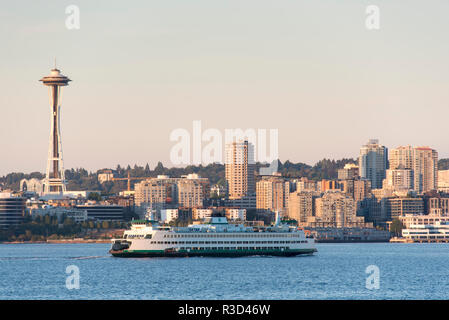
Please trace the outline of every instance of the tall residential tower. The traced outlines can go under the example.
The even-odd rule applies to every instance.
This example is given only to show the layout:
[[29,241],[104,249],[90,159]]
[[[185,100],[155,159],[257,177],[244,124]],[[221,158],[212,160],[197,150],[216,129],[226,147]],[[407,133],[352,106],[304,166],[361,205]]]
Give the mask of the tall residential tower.
[[255,186],[254,171],[255,167],[254,158],[254,148],[252,144],[245,140],[240,142],[232,142],[227,144],[225,152],[226,156],[225,163],[225,172],[228,188],[229,199],[239,199],[255,193]]
[[415,191],[419,193],[424,193],[428,191],[435,190],[438,188],[438,155],[437,151],[431,148],[427,147],[415,147],[413,155],[414,186]]
[[383,179],[385,178],[386,174],[388,154],[388,150],[385,146],[379,145],[378,140],[372,138],[366,145],[362,146],[360,150],[359,163],[360,177],[367,180],[371,181],[371,189],[378,189],[382,188]]

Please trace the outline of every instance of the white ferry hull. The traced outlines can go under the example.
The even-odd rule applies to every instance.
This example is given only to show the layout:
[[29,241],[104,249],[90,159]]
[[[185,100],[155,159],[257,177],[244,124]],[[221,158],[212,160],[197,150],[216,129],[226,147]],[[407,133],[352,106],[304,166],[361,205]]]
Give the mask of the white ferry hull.
[[213,218],[212,223],[199,225],[191,225],[187,227],[174,228],[165,226],[152,225],[138,221],[132,225],[131,230],[125,231],[123,239],[114,239],[110,253],[116,257],[191,257],[199,256],[222,257],[235,257],[259,255],[284,256],[311,255],[316,251],[314,239],[306,236],[305,232],[294,227],[284,226],[276,226],[259,229],[254,229],[240,224],[228,224],[225,218]]
[[149,244],[149,240],[140,239],[131,241],[123,240],[115,240],[115,244],[130,243],[132,244],[126,248],[117,245],[109,251],[114,257],[195,257],[199,256],[218,257],[236,257],[260,255],[271,256],[283,256],[312,255],[316,250],[313,239],[308,239],[308,242],[300,245],[280,246],[267,245],[255,246],[248,245],[244,246],[236,247],[204,246],[200,247],[170,246],[157,246]]

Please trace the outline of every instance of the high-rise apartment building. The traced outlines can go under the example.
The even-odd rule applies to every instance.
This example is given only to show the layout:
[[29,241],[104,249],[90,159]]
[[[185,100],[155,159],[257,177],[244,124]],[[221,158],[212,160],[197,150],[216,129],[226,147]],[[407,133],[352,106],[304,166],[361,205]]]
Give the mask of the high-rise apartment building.
[[289,182],[280,177],[274,176],[266,176],[256,183],[256,208],[260,210],[273,211],[271,212],[279,211],[283,211],[287,206],[288,202],[288,198],[290,191],[290,186]]
[[412,170],[413,168],[413,147],[409,145],[407,146],[401,146],[393,149],[389,151],[389,169],[408,169]]
[[429,191],[438,189],[438,155],[437,151],[428,147],[415,147],[413,154],[414,187],[415,191],[419,193],[423,193]]
[[319,197],[319,193],[315,191],[297,191],[290,193],[288,201],[288,217],[297,221],[299,226],[303,226],[307,223],[307,218],[314,216],[314,199]]
[[341,183],[341,190],[347,195],[353,198],[356,202],[361,201],[369,196],[371,192],[371,182],[367,180],[357,179],[352,179],[350,180],[343,180]]
[[[401,146],[391,150],[389,156],[390,170],[412,170],[412,178],[413,180],[410,189],[413,189],[419,193],[423,193],[432,190],[436,190],[438,187],[438,155],[437,151],[428,147],[421,147]],[[401,172],[400,171],[390,173],[397,176],[405,174],[405,179],[407,179],[410,173]],[[392,182],[391,180],[386,182]]]
[[255,185],[254,172],[255,168],[254,155],[254,146],[246,140],[242,142],[231,142],[226,145],[225,156],[225,174],[227,183],[229,199],[239,199],[255,194]]
[[378,140],[372,138],[366,145],[362,146],[360,150],[359,163],[360,177],[367,180],[371,181],[371,188],[374,189],[382,188],[382,184],[385,177],[387,166],[388,149],[385,146],[379,145]]
[[413,174],[413,170],[409,169],[390,169],[386,171],[386,178],[383,183],[383,188],[390,189],[396,191],[405,190],[409,190],[413,189],[414,181]]

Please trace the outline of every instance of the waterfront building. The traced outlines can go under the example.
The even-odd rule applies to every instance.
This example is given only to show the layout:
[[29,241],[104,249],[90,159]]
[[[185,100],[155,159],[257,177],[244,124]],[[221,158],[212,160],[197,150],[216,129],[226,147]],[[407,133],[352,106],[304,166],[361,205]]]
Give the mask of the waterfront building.
[[382,183],[385,176],[387,167],[388,151],[386,147],[379,144],[377,139],[371,139],[366,145],[362,146],[360,150],[359,163],[360,177],[363,179],[368,179],[371,183],[371,188],[374,189],[382,188]]
[[102,221],[106,220],[111,221],[124,221],[124,207],[116,205],[93,205],[87,204],[85,205],[79,205],[75,206],[75,209],[83,210],[87,211],[87,218]]
[[0,192],[0,229],[6,229],[12,226],[20,224],[23,220],[25,215],[25,207],[26,199],[21,197],[15,197],[12,193],[6,192]]
[[415,191],[420,194],[427,192],[427,191],[436,190],[438,185],[438,155],[437,151],[428,147],[415,147],[413,157],[414,185]]
[[52,216],[56,216],[59,222],[62,223],[64,217],[71,218],[74,222],[79,223],[84,222],[88,220],[88,215],[87,210],[73,208],[67,207],[60,207],[46,206],[42,208],[31,209],[31,216],[34,218],[38,216],[44,217],[45,215]]
[[444,222],[440,221],[433,224],[413,224],[408,228],[402,230],[402,236],[406,239],[416,242],[449,242],[449,222]]
[[386,242],[390,240],[391,235],[389,231],[375,229],[371,227],[350,227],[339,228],[323,227],[311,228],[307,227],[305,229],[310,231],[314,238],[316,242],[324,243],[341,242]]
[[449,216],[446,215],[436,214],[431,213],[433,214],[423,215],[407,214],[403,216],[400,216],[399,219],[402,223],[404,226],[404,228],[411,228],[412,225],[435,225],[439,222],[448,222],[449,224]]
[[230,200],[239,199],[253,195],[255,192],[255,183],[254,172],[255,168],[254,153],[254,146],[246,140],[245,141],[226,143],[225,154],[225,176],[227,183],[228,196]]
[[351,163],[346,163],[343,169],[338,169],[337,173],[338,175],[338,179],[341,180],[347,180],[356,179],[359,175],[359,169],[358,165]]
[[410,197],[394,197],[390,198],[384,198],[382,203],[384,212],[383,217],[384,215],[389,222],[401,216],[408,214],[420,215],[424,214],[424,202],[423,198],[418,197],[414,198]]

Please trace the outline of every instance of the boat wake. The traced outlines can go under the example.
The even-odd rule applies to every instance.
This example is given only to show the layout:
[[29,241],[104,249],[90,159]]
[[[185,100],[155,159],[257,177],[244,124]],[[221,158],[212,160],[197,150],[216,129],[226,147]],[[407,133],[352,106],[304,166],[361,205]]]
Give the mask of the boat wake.
[[71,257],[68,259],[77,260],[94,259],[105,258],[109,258],[109,256],[83,256],[79,257]]

